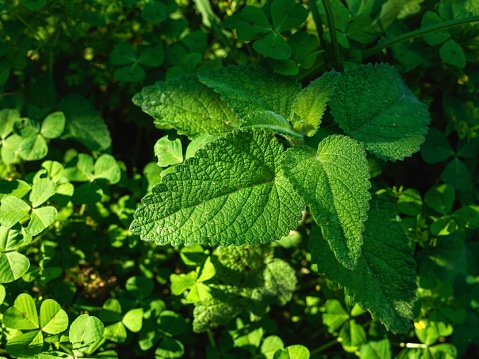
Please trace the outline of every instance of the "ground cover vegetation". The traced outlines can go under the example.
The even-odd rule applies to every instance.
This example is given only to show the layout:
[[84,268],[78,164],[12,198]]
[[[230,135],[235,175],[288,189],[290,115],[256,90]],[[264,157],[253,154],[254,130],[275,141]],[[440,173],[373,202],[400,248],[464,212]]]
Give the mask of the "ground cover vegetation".
[[479,169],[479,6],[476,0],[357,0],[302,2],[291,0],[252,1],[164,0],[5,0],[0,5],[0,357],[5,358],[367,358],[473,358],[479,347]]

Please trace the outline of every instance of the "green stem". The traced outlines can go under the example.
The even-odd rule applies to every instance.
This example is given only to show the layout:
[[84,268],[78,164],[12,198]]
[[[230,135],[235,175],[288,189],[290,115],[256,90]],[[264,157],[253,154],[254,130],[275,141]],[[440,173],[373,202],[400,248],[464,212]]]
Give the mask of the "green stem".
[[214,338],[213,334],[211,330],[207,330],[207,333],[209,341],[212,347],[216,349],[217,348]]
[[19,14],[14,14],[14,15],[32,34],[34,38],[38,41],[42,41],[43,39],[44,38],[39,37],[38,32],[33,29]]
[[314,21],[318,38],[322,46],[320,47],[325,48],[325,47],[323,43],[323,30],[321,21],[319,11],[316,0],[309,0],[308,3],[312,14],[313,20]]
[[479,15],[464,18],[447,21],[439,24],[432,25],[404,34],[393,39],[385,42],[371,49],[365,50],[363,53],[363,60],[374,55],[382,50],[390,47],[398,43],[412,39],[421,36],[423,36],[429,33],[446,29],[448,28],[479,21]]
[[73,357],[74,355],[73,351],[68,348],[65,344],[59,343],[59,347],[69,355]]
[[329,30],[332,44],[333,48],[333,54],[335,70],[341,72],[342,68],[339,53],[339,46],[336,31],[335,23],[332,8],[330,4],[329,0],[322,0],[325,9]]
[[311,351],[310,354],[312,356],[321,352],[328,348],[333,346],[337,344],[339,340],[335,339],[334,340],[324,344],[321,346]]

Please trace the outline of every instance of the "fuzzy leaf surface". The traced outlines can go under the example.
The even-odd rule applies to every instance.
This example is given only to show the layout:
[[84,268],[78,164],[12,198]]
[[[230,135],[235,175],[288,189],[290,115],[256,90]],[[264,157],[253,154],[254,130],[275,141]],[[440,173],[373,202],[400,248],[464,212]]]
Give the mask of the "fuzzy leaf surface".
[[369,64],[347,71],[340,77],[334,93],[329,104],[335,120],[344,131],[358,141],[364,143],[366,149],[381,158],[394,161],[403,159],[418,151],[424,139],[430,119],[427,106],[417,100],[401,79],[400,75],[389,65],[384,64],[374,65]]
[[293,79],[274,74],[271,72],[259,67],[238,66],[230,66],[211,70],[199,74],[198,77],[201,82],[214,89],[241,119],[252,112],[259,111],[272,111],[286,118],[290,117],[293,101],[301,89],[301,85]]
[[300,133],[309,136],[313,136],[317,131],[331,95],[339,78],[339,73],[335,72],[329,72],[324,74],[318,79],[314,81],[300,92],[296,98],[293,105],[293,113],[292,120],[293,128]]
[[378,319],[391,331],[395,333],[403,333],[407,332],[413,317],[412,309],[415,298],[416,280],[415,263],[412,257],[413,251],[409,244],[409,239],[396,215],[392,205],[385,201],[375,198],[371,202],[368,220],[365,225],[364,242],[362,248],[362,255],[359,259],[356,267],[352,271],[345,268],[336,259],[326,242],[321,238],[318,228],[314,227],[310,237],[309,245],[313,263],[317,263],[319,273],[323,273],[330,279],[345,287],[346,294],[363,308],[369,310],[374,318]]
[[283,149],[272,134],[261,131],[236,131],[209,144],[184,163],[176,166],[176,171],[165,176],[162,182],[154,187],[151,194],[142,199],[142,204],[136,212],[130,230],[145,240],[154,241],[158,244],[185,244],[204,243],[209,245],[252,244],[270,242],[285,235],[292,229],[296,228],[303,206],[301,198],[297,195],[279,167],[279,163]]
[[141,107],[143,111],[153,117],[157,127],[166,129],[174,128],[180,133],[194,138],[203,133],[208,133],[212,135],[218,135],[226,133],[238,126],[239,122],[229,107],[220,99],[219,95],[198,81],[195,75],[187,75],[165,82],[159,82],[154,85],[143,88],[141,92],[134,96],[133,102]]
[[354,268],[361,254],[364,224],[367,218],[368,205],[370,197],[368,190],[370,186],[368,165],[365,151],[359,143],[349,137],[337,135],[333,135],[324,139],[319,145],[317,151],[305,146],[299,146],[291,148],[285,152],[284,159],[285,172],[298,193],[302,196],[309,207],[312,215],[317,224],[321,226],[322,232],[339,262],[350,269]]

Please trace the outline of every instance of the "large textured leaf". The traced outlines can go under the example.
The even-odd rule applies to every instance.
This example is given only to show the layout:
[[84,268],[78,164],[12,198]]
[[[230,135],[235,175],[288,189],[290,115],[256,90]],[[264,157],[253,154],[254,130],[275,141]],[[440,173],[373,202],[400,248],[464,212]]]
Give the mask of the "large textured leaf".
[[335,120],[346,133],[365,145],[366,149],[372,152],[379,157],[393,161],[402,159],[411,155],[418,150],[424,138],[430,118],[427,107],[418,101],[402,81],[398,73],[390,65],[381,64],[377,65],[364,65],[345,72],[340,78],[329,104]]
[[162,182],[153,188],[152,194],[144,198],[140,207],[135,214],[135,219],[131,225],[130,229],[147,241],[154,241],[158,244],[184,244],[205,243],[211,245],[250,244],[271,242],[286,234],[297,226],[303,207],[302,201],[294,191],[291,185],[279,168],[279,162],[283,149],[272,134],[261,131],[237,131],[211,143],[196,153],[196,157],[186,160],[184,164],[177,165],[175,172],[165,176]]
[[292,104],[296,96],[301,91],[301,85],[293,79],[274,74],[271,72],[259,67],[238,66],[229,66],[227,67],[210,70],[199,74],[198,77],[201,82],[212,88],[221,95],[221,98],[228,103],[228,104],[241,119],[252,112],[259,111],[272,111],[286,118],[290,118]]
[[352,269],[355,265],[361,253],[364,224],[367,218],[368,204],[370,197],[368,190],[370,186],[368,164],[366,158],[366,153],[360,144],[349,137],[337,135],[332,135],[323,140],[315,151],[309,147],[301,146],[294,147],[285,152],[284,163],[285,172],[297,191],[305,200],[315,221],[321,226],[322,232],[338,260],[345,266]]
[[328,278],[335,281],[344,286],[347,294],[364,309],[368,310],[390,330],[395,333],[406,333],[413,317],[412,308],[415,297],[416,282],[415,263],[412,257],[413,251],[409,244],[409,240],[393,209],[392,205],[383,200],[374,198],[371,202],[368,221],[366,222],[362,255],[359,259],[356,267],[352,271],[345,268],[336,260],[326,241],[321,238],[318,228],[314,227],[310,237],[309,245],[313,263],[317,263],[318,272],[325,273]]
[[217,135],[226,133],[238,126],[239,122],[230,109],[215,92],[199,82],[195,75],[187,75],[165,82],[159,82],[154,85],[143,88],[141,92],[134,96],[133,102],[141,107],[143,111],[155,118],[155,125],[160,128],[174,128],[179,132],[193,138],[203,133]]

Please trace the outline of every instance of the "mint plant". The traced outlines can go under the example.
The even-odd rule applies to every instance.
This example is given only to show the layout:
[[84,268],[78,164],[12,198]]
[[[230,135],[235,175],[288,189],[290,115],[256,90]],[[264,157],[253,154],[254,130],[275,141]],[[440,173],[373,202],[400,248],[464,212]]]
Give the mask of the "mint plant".
[[248,1],[96,0],[0,1],[0,357],[5,358],[271,358],[357,357],[361,358],[474,357],[479,343],[479,282],[477,232],[479,228],[478,156],[478,1],[327,0],[303,2],[294,0]]
[[[233,110],[238,128],[208,144],[192,158],[175,167],[175,171],[164,176],[161,183],[154,187],[135,214],[130,229],[146,240],[161,244],[248,245],[273,242],[296,228],[306,207],[321,231],[311,230],[310,247],[324,246],[317,252],[313,250],[312,259],[320,271],[335,279],[346,288],[348,295],[379,319],[393,332],[406,332],[412,315],[415,285],[414,264],[406,235],[400,224],[392,225],[395,215],[380,199],[375,199],[370,207],[370,184],[367,151],[386,160],[400,160],[416,152],[423,141],[429,120],[427,108],[412,95],[393,68],[387,65],[367,65],[339,74],[327,74],[303,90],[295,81],[270,74],[259,68],[229,67],[198,74],[196,81],[210,87],[211,106],[218,109],[224,101]],[[135,97],[135,102],[154,117],[158,124],[176,127],[176,116],[170,115],[169,108],[183,108],[185,116],[207,113],[209,108],[197,107],[198,99],[181,94],[181,88],[174,89],[178,99],[169,91],[169,83],[146,88]],[[318,131],[328,99],[334,120],[348,136],[333,133],[321,139],[316,149],[303,145],[305,135],[312,136]],[[177,125],[181,131],[193,137],[197,134],[194,123],[182,121]],[[211,118],[204,130],[216,135],[223,118]],[[388,243],[381,251],[382,257],[390,259],[376,259],[374,252],[381,241],[381,236],[388,238]],[[275,135],[287,138],[286,148]],[[329,249],[332,254],[332,259],[321,258]],[[392,279],[398,289],[387,288]],[[308,109],[308,99],[314,99]]]

